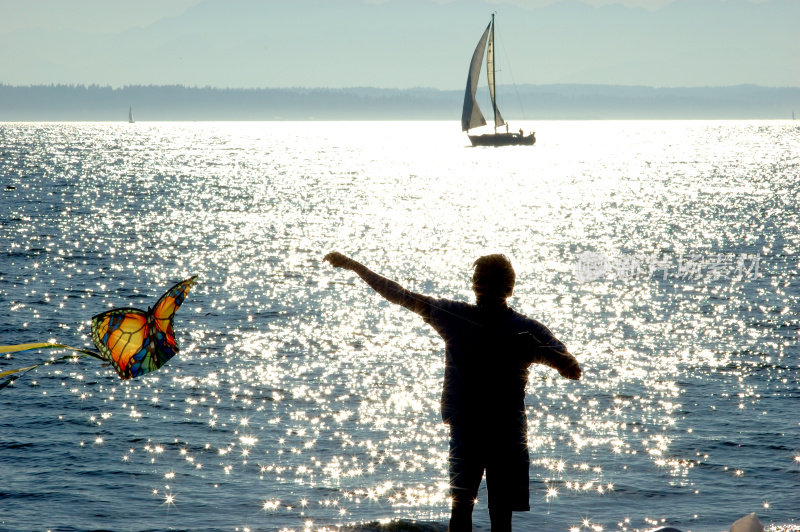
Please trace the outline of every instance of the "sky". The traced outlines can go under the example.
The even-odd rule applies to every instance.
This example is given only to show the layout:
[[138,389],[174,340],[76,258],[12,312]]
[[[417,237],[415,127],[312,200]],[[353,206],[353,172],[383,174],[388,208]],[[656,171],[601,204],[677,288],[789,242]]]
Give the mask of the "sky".
[[163,84],[247,88],[278,87],[339,88],[354,87],[463,89],[470,57],[492,13],[496,12],[498,84],[593,84],[674,87],[724,86],[750,84],[774,87],[800,87],[800,0],[166,0],[0,0],[0,83],[11,85],[46,84],[95,84],[111,86]]

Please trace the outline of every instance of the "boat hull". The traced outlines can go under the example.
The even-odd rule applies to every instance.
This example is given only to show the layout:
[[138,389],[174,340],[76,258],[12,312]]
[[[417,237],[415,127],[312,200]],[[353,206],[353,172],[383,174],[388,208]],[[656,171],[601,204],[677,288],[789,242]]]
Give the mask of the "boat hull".
[[521,135],[517,133],[497,133],[493,134],[473,135],[468,135],[472,146],[501,146],[524,145],[534,145],[536,140],[534,132],[528,135]]

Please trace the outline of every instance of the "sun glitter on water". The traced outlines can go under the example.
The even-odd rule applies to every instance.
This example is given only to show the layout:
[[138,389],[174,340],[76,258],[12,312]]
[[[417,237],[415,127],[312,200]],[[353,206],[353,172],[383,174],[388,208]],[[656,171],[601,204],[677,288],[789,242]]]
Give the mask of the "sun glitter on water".
[[[9,507],[21,525],[92,527],[73,513],[75,501],[46,500],[53,522],[44,523],[24,502],[73,485],[80,500],[102,500],[107,494],[85,482],[86,475],[115,482],[153,511],[135,515],[144,528],[210,526],[260,529],[263,522],[297,531],[400,516],[442,523],[448,514],[447,435],[438,414],[443,348],[424,324],[376,300],[362,287],[321,266],[322,253],[338,247],[419,292],[470,300],[469,264],[486,250],[509,253],[519,273],[514,307],[543,321],[578,354],[588,373],[579,387],[568,387],[541,367],[532,372],[527,399],[533,504],[542,511],[519,516],[524,528],[569,529],[579,514],[587,516],[586,527],[643,529],[670,516],[700,528],[728,528],[733,517],[715,509],[734,499],[779,521],[789,520],[797,503],[798,434],[782,425],[796,422],[792,398],[797,393],[796,290],[797,220],[797,134],[776,123],[641,122],[537,123],[538,145],[528,151],[467,149],[453,124],[145,124],[123,129],[113,124],[5,125],[0,174],[17,185],[3,195],[2,237],[5,248],[0,294],[10,304],[0,329],[39,338],[86,341],[85,317],[116,304],[145,305],[158,288],[192,270],[208,280],[178,317],[182,352],[153,378],[112,386],[103,370],[75,363],[61,373],[37,373],[37,387],[16,389],[41,427],[21,417],[3,431],[32,444],[2,452]],[[760,252],[764,277],[747,282],[677,277],[679,255]],[[638,253],[674,259],[674,277],[646,274],[623,279],[620,267],[589,283],[575,277],[575,261],[588,250],[619,266]],[[104,513],[109,528],[125,528],[131,515]],[[777,496],[766,497],[750,485],[763,474]],[[654,516],[649,502],[654,492],[663,497],[663,515]],[[485,525],[485,493],[480,493],[476,521]],[[80,463],[83,471],[64,469],[63,463]],[[180,504],[166,503],[177,492]]]

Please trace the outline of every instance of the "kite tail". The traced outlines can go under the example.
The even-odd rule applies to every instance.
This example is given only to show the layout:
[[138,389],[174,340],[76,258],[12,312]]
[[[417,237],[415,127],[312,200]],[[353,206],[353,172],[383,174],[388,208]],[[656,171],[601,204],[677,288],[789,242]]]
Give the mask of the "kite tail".
[[101,360],[105,360],[99,353],[85,349],[73,347],[61,344],[51,343],[30,343],[7,346],[0,346],[0,354],[45,349],[67,349],[79,353],[78,355],[70,354],[54,359],[30,366],[8,370],[0,372],[0,378],[5,378],[7,379],[0,383],[0,391],[4,388],[26,373],[38,367],[72,359],[77,357],[90,356]]

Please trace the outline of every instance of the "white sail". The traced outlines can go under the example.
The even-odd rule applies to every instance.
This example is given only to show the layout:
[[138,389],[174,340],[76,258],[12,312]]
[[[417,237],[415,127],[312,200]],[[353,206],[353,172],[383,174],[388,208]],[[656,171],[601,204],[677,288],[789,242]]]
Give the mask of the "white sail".
[[486,121],[481,112],[477,104],[476,95],[482,60],[491,25],[490,23],[483,34],[475,50],[470,63],[462,113],[462,130],[466,131],[472,128],[485,125]]
[[129,107],[129,123],[135,123],[132,111],[132,107]]
[[490,96],[493,108],[495,127],[503,126],[506,123],[500,113],[496,103],[495,88],[495,56],[494,21],[494,16],[492,16],[491,31],[488,43],[487,54],[487,73]]

